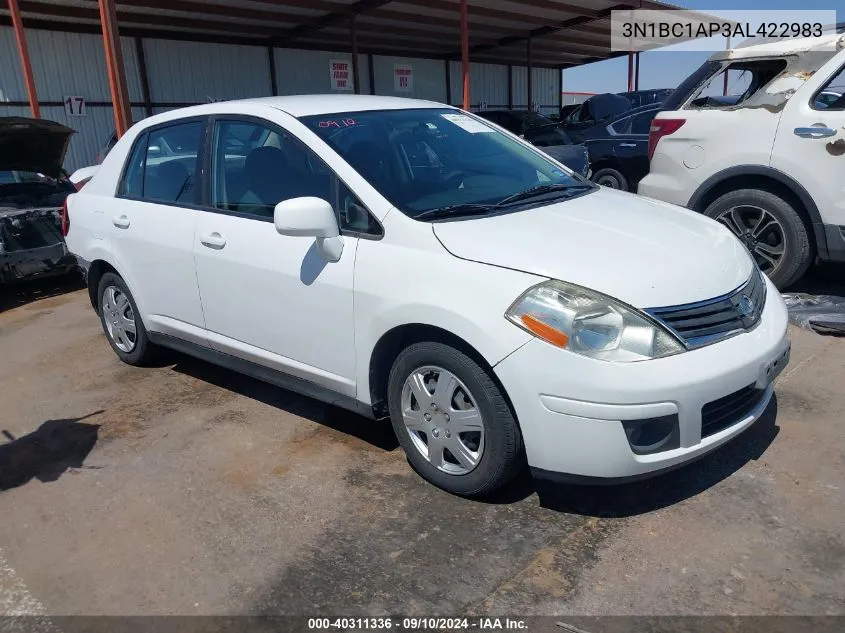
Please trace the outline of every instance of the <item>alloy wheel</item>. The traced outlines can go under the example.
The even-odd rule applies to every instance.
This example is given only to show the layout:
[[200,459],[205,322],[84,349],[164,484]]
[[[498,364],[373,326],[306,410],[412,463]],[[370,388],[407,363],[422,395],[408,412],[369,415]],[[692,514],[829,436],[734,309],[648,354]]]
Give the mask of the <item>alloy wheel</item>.
[[117,348],[126,353],[131,353],[137,342],[137,329],[133,310],[126,294],[118,286],[110,285],[104,290],[102,310],[104,322],[106,326],[107,333]]
[[752,205],[740,205],[728,209],[715,218],[729,228],[744,244],[755,259],[761,270],[769,276],[782,264],[786,247],[786,240],[783,226],[771,213],[760,207]]
[[474,397],[464,383],[451,372],[436,366],[423,366],[410,373],[403,386],[401,401],[403,422],[415,448],[426,460],[439,470],[452,475],[464,475],[473,470],[479,463],[483,454],[485,436],[483,419]]

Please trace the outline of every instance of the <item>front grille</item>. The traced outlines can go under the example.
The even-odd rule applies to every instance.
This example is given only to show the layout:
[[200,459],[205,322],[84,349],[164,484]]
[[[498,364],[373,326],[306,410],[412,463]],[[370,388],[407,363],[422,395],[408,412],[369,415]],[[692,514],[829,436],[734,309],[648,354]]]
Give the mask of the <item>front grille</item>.
[[703,438],[718,432],[745,418],[760,402],[765,394],[765,390],[756,389],[754,385],[750,385],[733,393],[704,405],[702,409],[702,421],[701,434]]
[[753,329],[759,322],[766,296],[766,286],[761,272],[755,267],[751,277],[748,282],[732,292],[717,298],[695,303],[661,308],[651,308],[644,310],[664,325],[682,340],[688,348],[692,349],[713,343],[740,332]]

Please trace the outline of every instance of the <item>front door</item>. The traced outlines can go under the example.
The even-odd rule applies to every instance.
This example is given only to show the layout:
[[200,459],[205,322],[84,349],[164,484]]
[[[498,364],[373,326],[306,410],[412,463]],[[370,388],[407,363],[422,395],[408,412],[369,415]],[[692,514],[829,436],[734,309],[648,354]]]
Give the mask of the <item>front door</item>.
[[338,262],[328,262],[318,252],[314,238],[283,236],[274,229],[273,210],[278,201],[301,196],[315,196],[331,202],[337,200],[337,179],[313,153],[284,130],[268,122],[221,118],[216,121],[212,136],[209,210],[200,212],[194,246],[196,271],[210,345],[215,349],[305,379],[347,395],[355,396],[354,366],[353,277],[357,239],[346,235],[342,256]]

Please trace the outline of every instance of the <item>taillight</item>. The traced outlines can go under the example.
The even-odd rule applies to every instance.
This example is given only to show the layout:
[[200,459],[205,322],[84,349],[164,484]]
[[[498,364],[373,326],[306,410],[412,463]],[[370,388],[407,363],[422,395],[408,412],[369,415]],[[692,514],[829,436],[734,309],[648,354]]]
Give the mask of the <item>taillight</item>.
[[670,135],[677,131],[685,122],[685,119],[654,119],[649,130],[648,155],[648,159],[651,160],[655,151],[657,144],[662,137]]
[[61,233],[62,237],[66,237],[69,231],[70,223],[70,218],[69,216],[67,198],[63,204],[62,208],[61,221]]

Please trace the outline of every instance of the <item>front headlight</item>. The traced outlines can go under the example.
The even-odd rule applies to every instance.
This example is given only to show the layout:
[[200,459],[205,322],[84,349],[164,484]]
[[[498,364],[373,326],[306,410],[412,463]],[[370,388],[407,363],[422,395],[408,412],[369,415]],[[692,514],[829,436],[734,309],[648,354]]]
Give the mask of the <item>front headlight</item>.
[[602,294],[560,281],[552,280],[529,289],[509,308],[505,315],[513,323],[549,343],[576,353],[606,361],[630,362],[664,357],[685,351],[684,346],[669,332],[634,309]]

